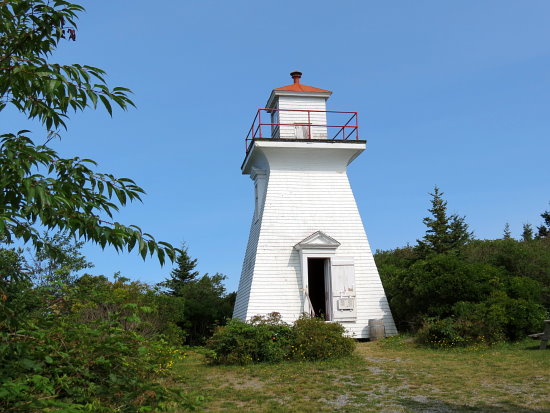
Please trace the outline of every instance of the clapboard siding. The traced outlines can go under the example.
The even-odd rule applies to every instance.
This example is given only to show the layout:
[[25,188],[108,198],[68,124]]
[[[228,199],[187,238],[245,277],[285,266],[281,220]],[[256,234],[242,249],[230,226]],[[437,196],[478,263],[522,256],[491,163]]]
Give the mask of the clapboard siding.
[[234,316],[244,319],[276,311],[280,313],[285,321],[292,322],[299,317],[304,307],[304,294],[299,251],[294,248],[296,244],[317,231],[321,231],[338,241],[341,245],[335,250],[336,257],[353,257],[355,264],[357,319],[352,322],[343,322],[349,335],[359,338],[368,338],[368,320],[384,318],[387,334],[395,334],[396,330],[347,175],[346,168],[355,153],[351,150],[326,143],[289,147],[282,143],[279,147],[261,148],[262,143],[254,143],[261,152],[267,160],[269,171],[264,203],[259,219],[251,225],[250,236],[243,267]]
[[[327,125],[326,112],[310,112],[309,117],[307,112],[301,112],[280,110],[279,113],[279,123],[287,125],[281,125],[279,131],[278,137],[288,139],[305,139],[309,138],[316,139],[323,139],[327,138],[327,128],[316,126],[309,127],[305,126],[287,126],[290,124],[302,124]],[[306,110],[313,110],[326,111],[326,100],[314,97],[280,96],[278,100],[278,109]],[[311,136],[308,135],[311,130]]]
[[246,251],[242,269],[241,277],[239,283],[238,291],[234,308],[233,317],[242,319],[246,319],[247,308],[250,297],[252,279],[255,267],[255,262],[258,240],[261,224],[261,214],[258,220],[256,219],[256,212],[253,217]]

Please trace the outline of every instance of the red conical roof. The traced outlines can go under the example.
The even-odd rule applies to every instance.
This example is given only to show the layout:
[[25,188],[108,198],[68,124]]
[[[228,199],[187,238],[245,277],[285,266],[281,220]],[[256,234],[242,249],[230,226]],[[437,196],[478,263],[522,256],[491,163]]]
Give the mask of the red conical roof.
[[331,91],[326,90],[306,85],[300,83],[300,80],[302,73],[298,71],[294,71],[289,75],[294,79],[294,83],[289,85],[280,87],[273,90],[290,91],[313,92],[318,92],[331,93]]

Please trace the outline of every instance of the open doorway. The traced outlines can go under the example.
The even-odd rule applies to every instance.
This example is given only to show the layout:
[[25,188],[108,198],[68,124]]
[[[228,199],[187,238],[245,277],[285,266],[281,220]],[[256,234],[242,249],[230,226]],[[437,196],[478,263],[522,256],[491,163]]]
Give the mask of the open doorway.
[[330,321],[330,311],[327,311],[327,304],[330,293],[328,275],[328,267],[329,259],[325,258],[308,258],[308,293],[312,309],[316,317],[320,317]]

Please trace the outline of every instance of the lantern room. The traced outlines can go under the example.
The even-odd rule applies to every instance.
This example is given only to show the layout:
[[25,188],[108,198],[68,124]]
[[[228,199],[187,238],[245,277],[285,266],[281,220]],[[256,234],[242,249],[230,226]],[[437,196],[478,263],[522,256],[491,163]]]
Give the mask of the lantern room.
[[293,80],[292,84],[274,89],[271,94],[265,107],[258,109],[245,141],[247,153],[253,140],[269,138],[275,139],[310,140],[359,140],[357,112],[341,111],[326,111],[326,103],[332,92],[328,90],[302,84],[301,82],[302,72],[294,71],[290,74]]

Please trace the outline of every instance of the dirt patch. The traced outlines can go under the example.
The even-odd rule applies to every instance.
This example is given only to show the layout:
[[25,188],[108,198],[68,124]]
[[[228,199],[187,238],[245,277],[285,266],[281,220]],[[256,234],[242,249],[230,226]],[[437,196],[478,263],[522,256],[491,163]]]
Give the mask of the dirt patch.
[[262,381],[256,378],[248,378],[245,380],[241,380],[237,382],[232,383],[231,387],[232,387],[238,390],[255,389],[260,389],[264,387],[266,385]]
[[377,363],[396,362],[400,362],[403,360],[400,358],[381,358],[367,357],[363,356],[364,359],[370,362]]
[[337,397],[337,398],[333,400],[327,401],[328,404],[333,406],[339,408],[346,406],[349,402],[350,401],[350,397],[348,394],[344,394]]
[[376,366],[369,366],[368,369],[371,373],[375,375],[379,375],[384,373],[384,370]]

